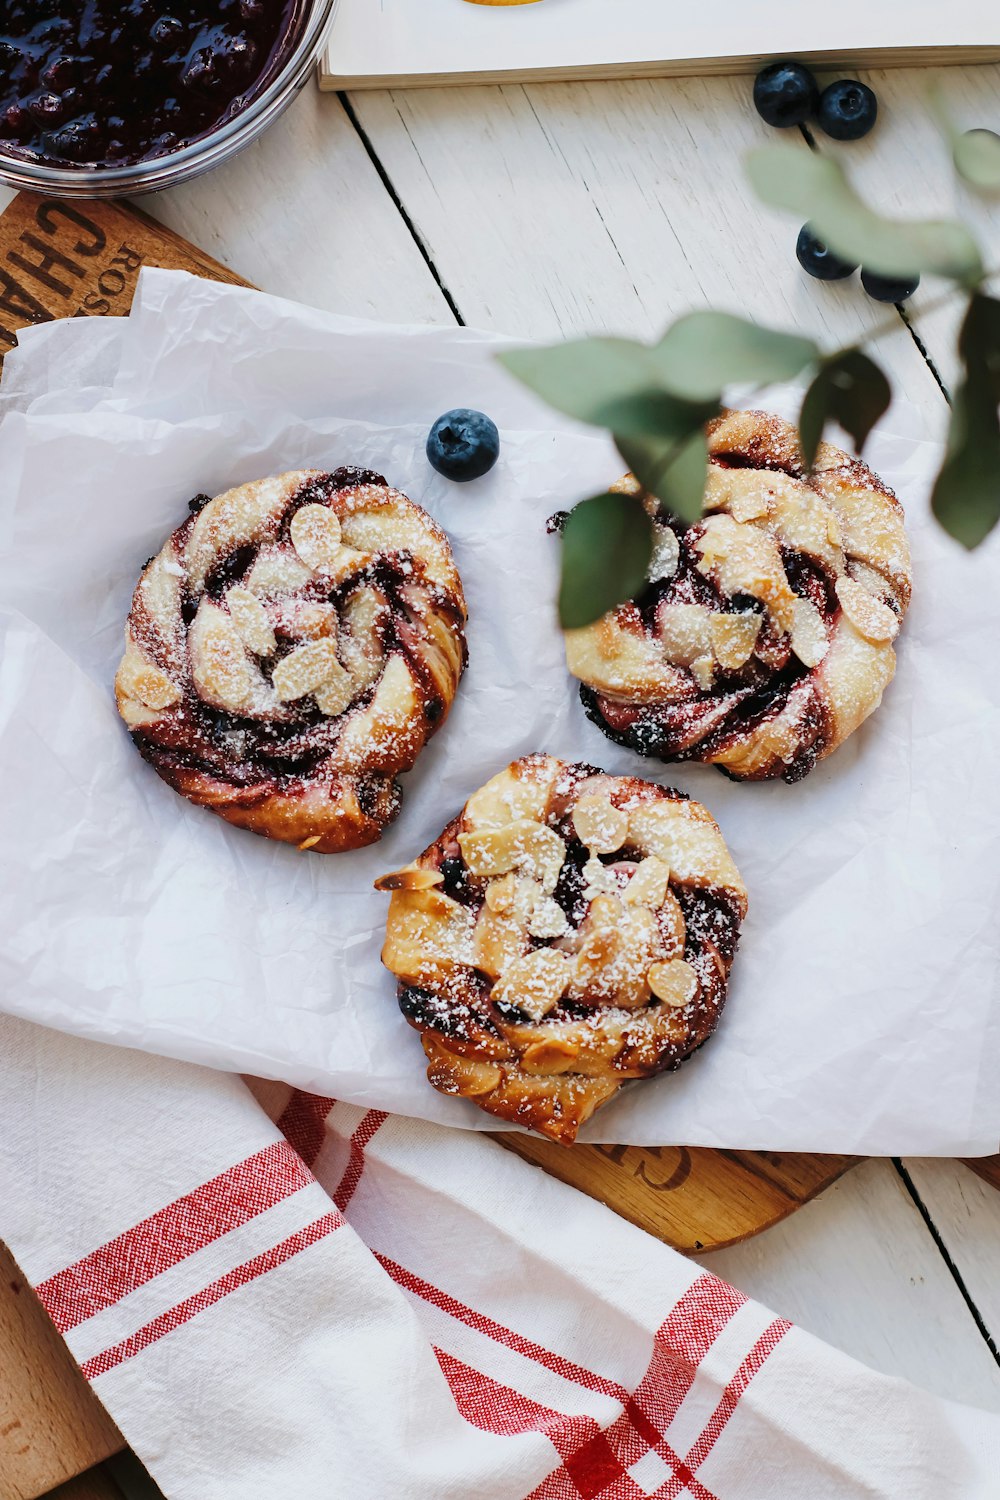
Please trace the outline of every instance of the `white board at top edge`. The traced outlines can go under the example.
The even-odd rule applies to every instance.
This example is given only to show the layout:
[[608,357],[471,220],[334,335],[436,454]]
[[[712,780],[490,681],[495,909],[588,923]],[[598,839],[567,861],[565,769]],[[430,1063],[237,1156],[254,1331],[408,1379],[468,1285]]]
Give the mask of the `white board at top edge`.
[[1000,57],[1000,8],[984,0],[910,0],[904,5],[882,0],[842,0],[835,5],[803,4],[801,0],[712,0],[711,5],[686,5],[664,0],[537,0],[524,4],[480,4],[465,0],[341,0],[319,75],[324,87],[475,81],[503,77],[554,77],[738,71],[767,56],[794,56],[812,59],[859,57],[882,63],[985,60]]

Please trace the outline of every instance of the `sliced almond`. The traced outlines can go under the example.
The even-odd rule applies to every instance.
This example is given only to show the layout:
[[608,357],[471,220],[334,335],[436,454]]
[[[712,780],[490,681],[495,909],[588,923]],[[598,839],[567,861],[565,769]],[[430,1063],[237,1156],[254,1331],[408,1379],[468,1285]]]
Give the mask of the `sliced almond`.
[[422,1041],[428,1060],[427,1076],[432,1085],[441,1092],[475,1098],[492,1092],[500,1083],[503,1076],[501,1068],[494,1063],[482,1061],[456,1053],[443,1045],[433,1033],[425,1031]]
[[781,555],[775,540],[762,528],[740,524],[727,514],[716,514],[705,519],[703,534],[694,546],[701,556],[697,566],[700,572],[712,578],[723,593],[730,597],[739,593],[746,593],[764,603],[780,627],[790,631],[794,595],[789,586]]
[[683,959],[673,959],[666,962],[652,964],[647,973],[648,985],[653,994],[666,1005],[673,1007],[683,1007],[694,999],[698,990],[698,977],[692,966]]
[[537,1042],[526,1048],[520,1059],[522,1067],[528,1074],[543,1075],[560,1074],[571,1070],[579,1055],[579,1047],[569,1041],[555,1037]]
[[614,807],[607,796],[587,794],[583,796],[576,802],[572,815],[573,826],[580,840],[594,853],[611,853],[620,849],[626,840],[628,832],[628,815]]
[[487,876],[504,874],[517,868],[539,883],[547,894],[554,890],[565,855],[565,845],[559,835],[545,825],[530,819],[520,819],[500,828],[471,831],[460,835],[458,842],[467,865],[472,875]]
[[829,648],[829,643],[825,624],[819,611],[810,601],[796,596],[793,608],[793,624],[790,638],[792,650],[802,663],[809,668],[817,666],[824,658]]
[[310,572],[289,549],[262,548],[246,580],[246,588],[256,596],[266,598],[278,598],[293,594],[310,580]]
[[690,667],[695,660],[706,655],[711,659],[711,636],[710,631],[711,611],[703,605],[693,604],[667,603],[659,606],[656,613],[657,630],[664,652],[670,661],[679,666]]
[[753,653],[762,625],[761,616],[751,611],[735,614],[717,613],[712,616],[710,623],[710,634],[713,653],[720,666],[729,671],[737,670],[745,664]]
[[374,889],[381,891],[419,891],[434,888],[443,884],[443,877],[440,872],[412,865],[380,877],[374,883]]
[[761,480],[755,477],[746,488],[737,489],[733,494],[728,508],[731,515],[737,522],[748,523],[768,515],[769,507],[767,491]]
[[674,893],[668,889],[663,902],[655,914],[658,933],[658,949],[671,957],[679,957],[683,954],[686,938],[686,925],[681,905]]
[[336,513],[327,506],[320,504],[307,504],[295,512],[290,524],[290,536],[296,552],[304,564],[314,572],[326,572],[336,564],[341,548],[341,526]]
[[282,702],[293,701],[313,692],[331,678],[339,667],[335,642],[328,637],[302,644],[276,664],[272,675],[273,685],[278,698]]
[[585,900],[592,903],[598,896],[616,894],[618,887],[614,875],[595,857],[591,857],[583,866],[582,872],[585,882],[583,894]]
[[569,928],[569,923],[561,906],[550,896],[545,895],[536,903],[530,917],[527,930],[531,936],[543,940],[560,938],[566,934]]
[[899,629],[899,619],[889,607],[876,598],[857,581],[845,575],[837,580],[836,592],[844,613],[858,632],[868,640],[876,644],[889,642],[895,639]]
[[714,683],[715,673],[715,663],[712,655],[706,654],[695,659],[690,666],[690,670],[700,689],[705,692],[710,691]]
[[302,640],[327,636],[338,637],[338,618],[336,609],[330,604],[298,599],[293,599],[278,605],[274,618],[278,632],[287,638]]
[[253,696],[253,678],[242,640],[230,615],[212,602],[203,599],[189,631],[189,646],[193,680],[201,698],[212,706],[236,713],[249,707]]
[[372,553],[359,551],[347,546],[342,546],[329,564],[322,568],[324,579],[333,589],[346,585],[351,578],[361,573],[371,565],[374,560]]
[[539,1021],[558,1005],[572,977],[573,963],[569,956],[551,948],[542,948],[516,959],[506,967],[491,996],[492,1000],[504,1000],[521,1008],[535,1021]]
[[[607,925],[592,932],[585,938],[575,958],[573,982],[573,995],[589,995],[593,998],[608,999],[607,980],[624,946],[624,938],[617,926]],[[599,983],[602,975],[606,983]],[[594,995],[595,988],[599,992]]]
[[258,597],[247,588],[238,586],[230,589],[226,596],[227,603],[238,632],[245,645],[258,656],[269,656],[276,650],[277,642],[265,608]]
[[499,915],[511,915],[525,926],[538,903],[546,896],[540,884],[524,876],[512,872],[490,882],[485,893],[486,906]]
[[648,996],[646,973],[655,950],[657,931],[655,919],[649,910],[636,906],[623,911],[616,926],[603,927],[586,937],[577,955],[570,996],[585,1003],[606,1004],[630,1008],[646,1003]]
[[344,665],[351,675],[358,694],[376,680],[384,664],[383,627],[388,618],[388,606],[383,596],[374,588],[363,586],[354,591],[347,599],[343,608],[343,627],[340,638],[340,655]]
[[138,655],[137,648],[132,647],[127,651],[118,675],[119,685],[150,710],[159,711],[171,706],[182,698],[182,691],[165,672],[153,664],[146,662]]
[[679,561],[679,542],[676,534],[671,527],[654,521],[653,528],[653,548],[647,574],[648,580],[652,582],[667,580],[673,577],[676,572]]
[[498,913],[485,904],[480,910],[475,925],[473,941],[475,967],[496,981],[505,971],[509,965],[527,953],[531,946],[527,932],[525,919],[518,918],[512,912]]
[[587,922],[590,927],[598,929],[616,927],[622,918],[623,910],[622,904],[616,895],[608,894],[599,894],[592,900],[587,916]]
[[518,877],[511,872],[489,882],[485,894],[485,902],[491,911],[501,915],[510,914],[513,910],[517,895]]
[[332,718],[346,711],[355,697],[356,687],[353,678],[338,662],[329,677],[315,691],[315,700],[318,708],[325,715]]
[[649,856],[639,863],[621,898],[626,905],[637,905],[656,910],[664,904],[668,890],[670,870],[667,864],[655,856]]

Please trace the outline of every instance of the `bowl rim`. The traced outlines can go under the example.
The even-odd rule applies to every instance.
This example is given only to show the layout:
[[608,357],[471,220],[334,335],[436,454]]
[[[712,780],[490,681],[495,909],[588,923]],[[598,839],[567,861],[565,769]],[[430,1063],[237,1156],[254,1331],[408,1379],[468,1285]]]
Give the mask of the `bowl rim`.
[[297,24],[301,27],[295,44],[266,87],[242,110],[230,120],[181,149],[118,167],[94,166],[56,167],[7,152],[0,141],[0,180],[18,189],[93,196],[100,191],[126,191],[171,184],[182,174],[209,168],[256,137],[284,107],[290,94],[301,87],[325,39],[339,0],[304,0]]

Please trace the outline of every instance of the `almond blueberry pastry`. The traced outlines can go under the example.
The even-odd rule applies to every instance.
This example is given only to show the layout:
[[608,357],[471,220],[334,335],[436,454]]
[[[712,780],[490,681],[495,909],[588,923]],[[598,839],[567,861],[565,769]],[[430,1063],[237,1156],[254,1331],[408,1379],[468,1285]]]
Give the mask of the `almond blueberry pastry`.
[[188,517],[143,570],[134,594],[115,686],[119,709],[141,754],[171,787],[239,827],[322,853],[352,849],[376,841],[400,808],[397,773],[408,770],[447,715],[466,661],[464,594],[446,536],[422,509],[371,471],[343,468],[331,473],[300,471],[248,483],[215,497],[198,496]]
[[718,826],[703,806],[656,784],[539,754],[517,760],[476,792],[436,841],[410,865],[377,881],[377,888],[391,893],[383,962],[397,977],[401,1012],[421,1036],[431,1084],[444,1093],[467,1097],[487,1112],[569,1145],[584,1122],[628,1081],[674,1069],[711,1035],[719,1019],[748,897]]
[[709,469],[703,516],[693,527],[669,523],[630,475],[617,488],[641,497],[655,523],[656,541],[647,589],[587,628],[566,632],[567,660],[589,717],[613,740],[660,760],[710,762],[737,779],[798,781],[835,749],[877,708],[896,668],[893,644],[911,597],[910,559],[901,506],[893,494],[863,462],[829,445],[821,445],[813,471],[805,472],[795,428],[763,412],[727,412],[708,426]]

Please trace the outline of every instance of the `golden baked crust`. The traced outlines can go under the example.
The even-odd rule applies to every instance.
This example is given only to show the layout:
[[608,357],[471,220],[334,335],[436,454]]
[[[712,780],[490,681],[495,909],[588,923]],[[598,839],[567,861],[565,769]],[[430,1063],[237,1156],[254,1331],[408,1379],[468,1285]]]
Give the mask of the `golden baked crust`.
[[469,1097],[484,1110],[569,1145],[583,1122],[627,1081],[673,1069],[711,1034],[720,1016],[747,898],[742,881],[715,822],[702,805],[655,784],[538,754],[517,760],[477,791],[434,843],[409,866],[375,883],[391,894],[383,962],[397,977],[400,1008],[421,1035],[431,1083],[442,1092]]
[[397,773],[411,768],[425,742],[447,717],[465,662],[465,598],[446,536],[422,509],[370,471],[342,468],[333,473],[298,471],[256,481],[191,504],[192,513],[144,568],[134,594],[115,686],[118,707],[141,754],[172,787],[235,825],[318,852],[337,852],[373,843],[399,810]]
[[[812,473],[805,473],[795,429],[772,414],[729,411],[708,425],[709,472],[703,520],[685,530],[664,524],[655,499],[642,497],[658,528],[649,589],[635,602],[620,606],[590,627],[566,633],[567,662],[579,680],[586,713],[611,739],[664,761],[695,760],[714,764],[736,779],[797,781],[841,744],[877,707],[895,669],[894,640],[911,598],[910,560],[901,507],[893,494],[863,462],[829,445],[821,445]],[[643,495],[630,475],[616,488]]]

